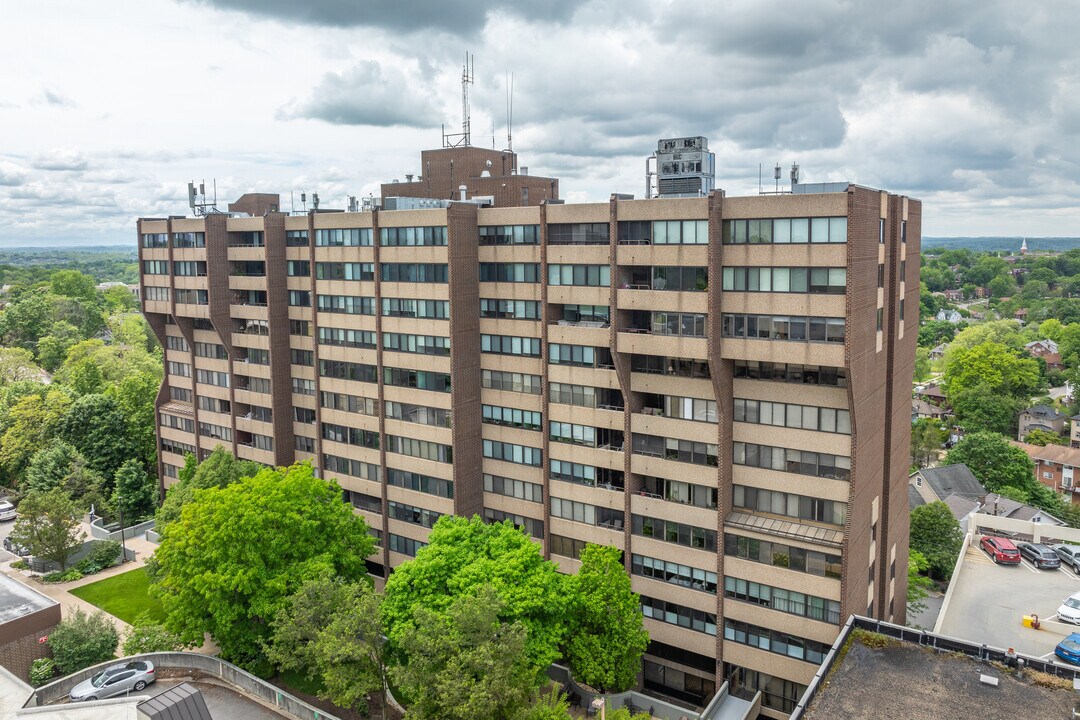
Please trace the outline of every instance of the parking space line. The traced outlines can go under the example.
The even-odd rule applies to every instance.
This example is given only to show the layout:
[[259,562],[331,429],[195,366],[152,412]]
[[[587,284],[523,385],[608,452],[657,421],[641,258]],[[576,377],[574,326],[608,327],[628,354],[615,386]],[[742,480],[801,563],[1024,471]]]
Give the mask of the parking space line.
[[1036,574],[1041,574],[1041,571],[1030,566],[1022,562],[1019,564],[1026,569]]
[[1080,576],[1077,576],[1076,572],[1068,569],[1063,564],[1059,569],[1059,571],[1067,575],[1071,578],[1078,580],[1080,580]]
[[1052,651],[1040,656],[1039,660],[1040,659],[1044,660],[1051,659],[1049,658],[1055,655],[1054,651]]

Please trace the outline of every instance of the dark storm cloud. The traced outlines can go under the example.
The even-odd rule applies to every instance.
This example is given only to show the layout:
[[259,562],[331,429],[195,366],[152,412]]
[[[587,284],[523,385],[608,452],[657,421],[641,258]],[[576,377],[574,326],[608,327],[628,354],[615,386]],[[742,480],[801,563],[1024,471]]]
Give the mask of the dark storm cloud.
[[475,35],[483,28],[488,12],[505,12],[533,21],[561,22],[570,18],[577,3],[566,0],[506,0],[490,4],[464,0],[411,0],[405,3],[398,0],[252,0],[185,0],[192,3],[241,12],[265,18],[327,26],[345,27],[366,26],[401,32],[428,30],[459,35]]
[[341,125],[398,126],[429,128],[438,123],[439,116],[432,102],[433,96],[431,89],[399,69],[385,67],[374,61],[363,61],[342,73],[327,73],[313,90],[309,98],[282,108],[278,116],[282,119],[315,119]]

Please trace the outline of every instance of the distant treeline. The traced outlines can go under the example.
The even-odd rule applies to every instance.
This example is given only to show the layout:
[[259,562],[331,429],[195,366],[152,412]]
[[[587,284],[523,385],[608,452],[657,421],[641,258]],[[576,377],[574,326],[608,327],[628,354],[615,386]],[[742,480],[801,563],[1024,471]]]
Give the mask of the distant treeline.
[[82,247],[76,249],[26,248],[12,248],[0,250],[0,285],[30,285],[48,280],[52,273],[60,269],[77,270],[92,276],[98,283],[112,281],[133,284],[138,281],[137,249],[120,246]]
[[[922,237],[922,245],[923,249],[934,248],[955,249],[966,248],[977,251],[1009,251],[1018,254],[1024,237]],[[1042,251],[1062,252],[1080,247],[1080,237],[1027,237],[1028,248],[1033,252]]]

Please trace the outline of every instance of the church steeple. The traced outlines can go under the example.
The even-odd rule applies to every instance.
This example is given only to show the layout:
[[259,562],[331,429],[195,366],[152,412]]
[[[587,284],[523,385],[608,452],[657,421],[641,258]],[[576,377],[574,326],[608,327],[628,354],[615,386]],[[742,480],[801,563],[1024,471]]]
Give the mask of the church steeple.
[[1020,251],[1021,255],[1026,255],[1029,253],[1029,249],[1027,245],[1026,238],[1023,238],[1022,245]]

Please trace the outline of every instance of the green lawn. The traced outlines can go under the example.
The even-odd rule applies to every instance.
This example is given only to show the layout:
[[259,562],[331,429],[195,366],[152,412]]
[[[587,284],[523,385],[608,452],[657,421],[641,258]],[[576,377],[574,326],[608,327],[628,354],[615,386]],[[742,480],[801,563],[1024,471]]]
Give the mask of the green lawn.
[[149,578],[144,568],[140,568],[70,590],[72,594],[100,608],[106,612],[130,624],[144,613],[149,613],[151,619],[157,622],[164,621],[164,612],[159,600],[148,595]]

